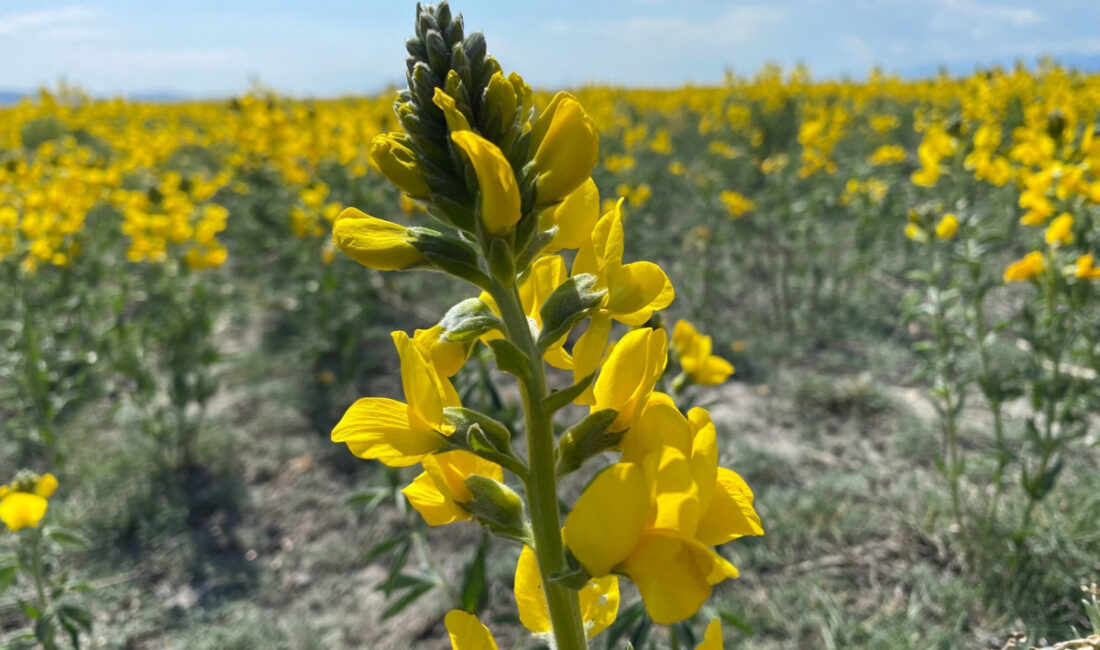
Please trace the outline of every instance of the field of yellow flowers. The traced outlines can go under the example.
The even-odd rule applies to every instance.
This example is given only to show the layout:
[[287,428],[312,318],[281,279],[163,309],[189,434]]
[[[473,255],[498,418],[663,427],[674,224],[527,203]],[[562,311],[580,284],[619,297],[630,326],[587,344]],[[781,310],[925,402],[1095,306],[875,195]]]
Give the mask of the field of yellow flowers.
[[815,81],[807,69],[770,69],[717,86],[656,90],[585,86],[563,94],[532,90],[444,5],[422,9],[409,49],[408,89],[376,96],[304,101],[259,92],[220,102],[136,103],[59,87],[0,110],[0,646],[58,648],[454,648],[787,648],[933,648],[1037,646],[1100,633],[1095,584],[1100,574],[1100,78],[1053,64],[910,81],[872,71],[864,81]]

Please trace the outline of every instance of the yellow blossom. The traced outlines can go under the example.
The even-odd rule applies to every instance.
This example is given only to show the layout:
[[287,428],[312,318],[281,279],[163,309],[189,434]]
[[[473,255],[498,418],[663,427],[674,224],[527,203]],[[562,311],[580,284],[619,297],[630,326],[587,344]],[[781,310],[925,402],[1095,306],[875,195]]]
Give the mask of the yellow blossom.
[[1006,268],[1003,278],[1005,282],[1026,281],[1043,272],[1047,268],[1042,253],[1037,251],[1033,251],[1020,260],[1011,264]]

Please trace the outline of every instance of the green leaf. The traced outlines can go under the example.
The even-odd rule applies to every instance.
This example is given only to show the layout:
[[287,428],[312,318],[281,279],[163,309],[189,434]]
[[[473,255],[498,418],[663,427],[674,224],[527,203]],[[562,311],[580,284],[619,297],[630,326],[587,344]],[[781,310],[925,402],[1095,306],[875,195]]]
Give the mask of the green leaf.
[[52,539],[63,545],[71,546],[77,548],[86,548],[90,546],[90,541],[77,533],[65,529],[52,527],[47,527],[44,532]]
[[718,617],[725,623],[739,630],[745,634],[750,635],[754,634],[753,628],[747,623],[730,612],[719,610],[718,613]]
[[485,569],[487,551],[490,545],[490,537],[483,535],[473,560],[467,568],[462,587],[461,597],[463,609],[467,612],[475,615],[485,606],[488,595],[488,588]]
[[399,598],[382,612],[381,619],[386,620],[402,611],[429,591],[435,587],[434,583],[426,582],[410,588],[402,594]]
[[18,567],[14,565],[0,567],[0,592],[6,591],[13,583],[17,574]]
[[513,375],[523,381],[528,380],[529,370],[529,363],[523,352],[511,342],[505,339],[496,339],[489,343],[495,357],[498,369]]
[[63,605],[58,609],[60,617],[64,620],[69,620],[75,623],[85,630],[90,632],[92,628],[92,617],[87,611],[79,607],[72,605]]
[[394,549],[400,544],[409,540],[408,533],[402,532],[378,543],[374,545],[363,555],[363,562],[369,562],[378,557]]
[[490,306],[478,298],[471,298],[462,301],[450,308],[441,319],[440,324],[444,330],[444,336],[447,341],[463,343],[475,340],[490,331],[502,329],[503,325]]
[[561,339],[583,318],[593,309],[599,306],[606,295],[606,290],[594,290],[597,280],[594,274],[582,273],[567,280],[554,290],[540,309],[543,329],[538,338],[539,349],[545,350]]
[[397,587],[402,578],[402,572],[411,549],[411,539],[407,542],[399,546],[393,557],[388,574],[382,585],[383,590],[388,598]]
[[544,406],[551,414],[571,403],[590,386],[597,373],[593,372],[580,380],[580,381],[567,388],[553,392],[544,399]]
[[42,614],[36,606],[26,601],[20,601],[19,606],[25,615],[34,620],[36,620],[40,618]]

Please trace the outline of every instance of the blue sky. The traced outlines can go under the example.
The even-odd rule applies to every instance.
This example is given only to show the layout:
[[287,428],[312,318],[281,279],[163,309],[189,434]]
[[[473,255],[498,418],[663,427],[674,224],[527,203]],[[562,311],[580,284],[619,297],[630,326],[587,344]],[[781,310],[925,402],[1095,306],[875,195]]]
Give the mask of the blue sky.
[[[485,31],[491,51],[507,70],[519,70],[534,86],[555,87],[592,82],[655,85],[718,82],[727,68],[749,74],[767,61],[788,65],[805,60],[818,76],[862,75],[875,63],[902,74],[933,70],[937,64],[960,66],[1050,55],[1067,59],[1100,62],[1100,3],[1095,0],[1036,0],[1029,2],[982,0],[610,0],[602,2],[578,0],[457,0],[452,7],[465,14],[467,28]],[[93,0],[16,2],[0,0],[0,89],[28,89],[66,79],[99,94],[169,91],[189,96],[223,96],[247,90],[254,79],[285,93],[322,96],[375,91],[402,80],[405,38],[411,31],[415,2],[406,0],[224,1]]]

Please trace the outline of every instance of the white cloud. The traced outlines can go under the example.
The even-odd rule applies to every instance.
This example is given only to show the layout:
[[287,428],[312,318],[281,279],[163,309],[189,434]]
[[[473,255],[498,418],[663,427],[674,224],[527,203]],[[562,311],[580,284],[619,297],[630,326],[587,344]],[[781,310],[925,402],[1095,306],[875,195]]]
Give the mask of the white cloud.
[[56,9],[28,12],[12,13],[0,15],[0,35],[11,36],[34,31],[50,30],[51,28],[70,27],[92,15],[92,11],[88,7],[78,6],[70,6]]
[[767,28],[781,24],[787,16],[786,10],[778,7],[763,5],[746,5],[733,8],[716,17],[708,18],[664,17],[636,17],[608,26],[610,32],[626,40],[647,43],[655,47],[668,46],[685,46],[695,48],[702,46],[725,46],[741,44],[755,40]]

